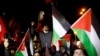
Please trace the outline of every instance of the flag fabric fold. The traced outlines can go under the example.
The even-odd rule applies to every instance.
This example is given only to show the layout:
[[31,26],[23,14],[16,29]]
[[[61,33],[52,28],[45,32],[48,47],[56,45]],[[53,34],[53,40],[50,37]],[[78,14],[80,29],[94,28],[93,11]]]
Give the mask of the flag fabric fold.
[[[75,34],[75,36],[76,34],[78,38],[82,43],[86,50],[88,54],[88,56],[100,56],[100,38],[99,40],[100,36],[97,34],[100,33],[100,32],[99,28],[100,30],[100,26],[95,26],[98,25],[100,24],[98,23],[99,24],[95,24],[94,21],[98,19],[94,18],[93,17],[92,12],[90,7],[76,22],[71,26],[71,28]],[[95,22],[97,23],[97,21]],[[98,27],[99,29],[97,29]],[[98,31],[98,32],[97,33],[97,31]]]
[[68,21],[63,17],[65,16],[63,16],[58,12],[60,11],[57,11],[55,7],[52,5],[52,12],[53,24],[53,42],[56,42],[62,37],[66,34],[70,27],[70,25]]
[[33,42],[31,37],[29,41],[29,42],[30,54],[33,56],[34,53],[33,49],[34,51],[33,46]]

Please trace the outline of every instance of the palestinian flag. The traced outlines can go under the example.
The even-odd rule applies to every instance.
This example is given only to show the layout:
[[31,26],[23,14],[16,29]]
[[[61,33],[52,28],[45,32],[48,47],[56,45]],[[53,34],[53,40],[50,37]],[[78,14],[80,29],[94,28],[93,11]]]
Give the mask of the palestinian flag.
[[15,56],[28,56],[27,50],[25,44],[25,42],[23,42],[20,47],[18,51],[17,51]]
[[56,42],[62,37],[66,34],[70,27],[70,25],[64,17],[57,11],[55,7],[54,8],[52,4],[52,12],[53,24],[53,42]]
[[27,33],[26,31],[24,38],[23,37],[22,41],[16,51],[16,52],[15,56],[28,56],[28,54],[27,49],[25,44],[26,40],[28,40],[30,36],[30,32],[28,27]]
[[75,22],[71,27],[72,29],[75,33],[79,39],[82,43],[86,50],[89,56],[100,56],[100,38],[99,40],[100,36],[100,26],[98,25],[100,25],[97,20],[96,22],[96,18],[93,17],[91,9],[89,9]]
[[63,41],[65,47],[66,45],[67,49],[70,49],[70,42],[71,34],[66,34],[65,36],[64,34]]
[[59,42],[60,46],[63,46],[70,47],[70,42],[71,34],[65,34],[60,40],[59,38]]
[[60,46],[64,46],[64,47],[69,55],[70,53],[70,42],[71,34],[67,34],[62,37],[64,38],[59,39],[59,44]]

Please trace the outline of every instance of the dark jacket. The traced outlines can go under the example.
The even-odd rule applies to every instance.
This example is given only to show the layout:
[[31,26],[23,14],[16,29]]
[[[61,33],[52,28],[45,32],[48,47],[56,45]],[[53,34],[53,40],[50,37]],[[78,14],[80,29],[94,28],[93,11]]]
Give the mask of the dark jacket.
[[41,43],[42,48],[45,48],[47,43],[48,48],[52,47],[51,46],[52,37],[52,33],[50,32],[47,33],[41,32],[40,31],[39,35]]

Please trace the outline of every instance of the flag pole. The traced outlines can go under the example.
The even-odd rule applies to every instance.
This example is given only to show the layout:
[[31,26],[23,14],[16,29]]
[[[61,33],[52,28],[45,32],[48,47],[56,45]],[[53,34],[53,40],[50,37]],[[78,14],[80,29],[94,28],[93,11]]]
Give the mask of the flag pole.
[[26,33],[25,34],[24,38],[22,39],[21,43],[17,49],[16,52],[18,51],[22,44],[25,40],[27,35],[27,33],[29,30],[29,28],[28,28]]

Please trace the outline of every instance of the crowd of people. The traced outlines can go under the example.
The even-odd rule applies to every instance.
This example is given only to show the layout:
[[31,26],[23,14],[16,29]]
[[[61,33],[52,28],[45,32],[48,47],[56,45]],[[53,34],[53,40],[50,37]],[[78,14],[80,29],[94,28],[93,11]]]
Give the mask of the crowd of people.
[[[52,31],[47,23],[48,22],[44,23],[45,22],[44,17],[45,14],[44,11],[40,11],[40,15],[39,20],[37,26],[38,27],[34,27],[35,23],[33,20],[31,23],[30,31],[33,42],[33,45],[34,55],[31,56],[71,56],[71,55],[70,54],[73,56],[86,56],[83,50],[79,48],[74,49],[73,52],[73,53],[68,54],[70,53],[68,53],[66,47],[64,46],[60,46],[59,43],[60,42],[52,43]],[[9,35],[8,32],[6,35],[5,33],[4,40],[0,46],[0,56],[15,56],[16,48],[17,50],[16,44]]]

